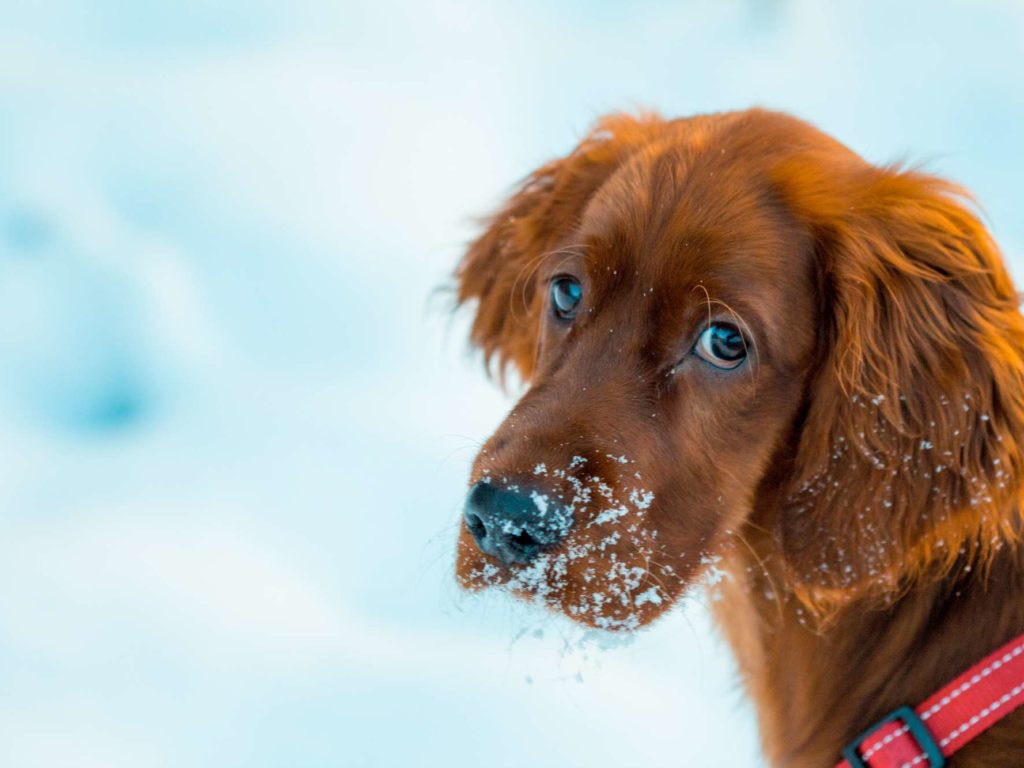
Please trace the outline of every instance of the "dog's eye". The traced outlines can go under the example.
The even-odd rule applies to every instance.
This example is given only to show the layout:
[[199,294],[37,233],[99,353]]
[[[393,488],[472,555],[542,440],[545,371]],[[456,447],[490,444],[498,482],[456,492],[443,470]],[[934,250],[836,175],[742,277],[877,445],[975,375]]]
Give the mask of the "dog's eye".
[[714,366],[724,369],[733,369],[740,365],[747,356],[747,345],[737,326],[725,323],[715,323],[706,328],[699,338],[694,350],[697,355]]
[[570,319],[574,317],[582,297],[582,286],[577,279],[567,276],[560,276],[551,281],[551,302],[554,314],[561,319]]

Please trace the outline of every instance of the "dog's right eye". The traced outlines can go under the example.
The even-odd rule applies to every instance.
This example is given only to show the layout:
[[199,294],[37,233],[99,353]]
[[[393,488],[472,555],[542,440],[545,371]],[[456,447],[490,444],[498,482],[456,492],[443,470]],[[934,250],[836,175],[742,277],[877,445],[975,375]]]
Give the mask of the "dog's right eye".
[[738,367],[747,357],[747,344],[738,328],[732,324],[724,323],[714,323],[707,327],[701,335],[694,349],[697,355],[715,367],[728,370]]
[[550,289],[552,310],[557,317],[564,320],[572,319],[575,315],[582,298],[582,286],[577,279],[567,276],[561,276],[552,280]]

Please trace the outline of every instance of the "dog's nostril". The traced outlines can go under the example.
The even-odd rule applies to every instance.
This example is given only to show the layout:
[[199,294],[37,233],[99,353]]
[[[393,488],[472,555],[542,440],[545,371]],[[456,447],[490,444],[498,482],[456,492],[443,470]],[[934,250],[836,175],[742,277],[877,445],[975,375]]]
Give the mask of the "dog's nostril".
[[526,552],[539,546],[539,542],[526,530],[523,530],[509,537],[509,543],[518,549],[522,552]]
[[482,519],[477,514],[467,513],[465,519],[467,527],[476,540],[482,540],[487,534],[487,529]]

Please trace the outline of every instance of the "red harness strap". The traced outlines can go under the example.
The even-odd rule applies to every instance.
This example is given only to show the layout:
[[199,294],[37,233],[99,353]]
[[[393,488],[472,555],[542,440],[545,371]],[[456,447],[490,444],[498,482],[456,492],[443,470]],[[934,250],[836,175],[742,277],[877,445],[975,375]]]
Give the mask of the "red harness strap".
[[914,709],[902,707],[877,723],[843,750],[844,759],[835,768],[940,768],[949,756],[1024,703],[1024,634],[1003,646],[969,669]]

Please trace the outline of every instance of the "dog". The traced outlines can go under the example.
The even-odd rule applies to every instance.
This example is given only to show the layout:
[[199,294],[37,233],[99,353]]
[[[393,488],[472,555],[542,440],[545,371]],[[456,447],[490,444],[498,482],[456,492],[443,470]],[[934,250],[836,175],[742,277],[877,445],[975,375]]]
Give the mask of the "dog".
[[[495,375],[513,369],[529,388],[474,461],[456,555],[456,579],[470,591],[499,585],[592,627],[629,633],[650,623],[712,573],[715,619],[735,653],[742,679],[757,711],[764,753],[771,765],[798,768],[836,765],[857,735],[896,708],[921,702],[960,672],[1024,632],[1024,548],[1020,507],[1024,429],[1024,326],[1017,294],[998,249],[963,188],[902,165],[877,167],[811,125],[785,114],[754,109],[668,120],[653,114],[604,116],[573,151],[531,173],[469,247],[455,273],[459,303],[475,307],[470,335]],[[1024,766],[1023,708],[976,735],[946,764],[961,767]],[[863,765],[889,765],[855,744]],[[939,759],[922,751],[912,766]]]

